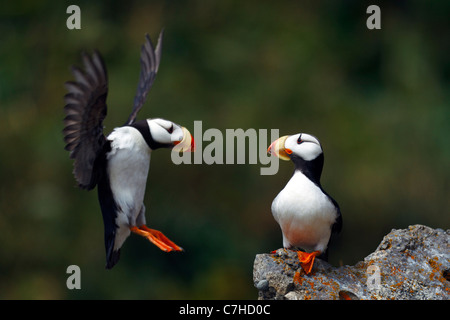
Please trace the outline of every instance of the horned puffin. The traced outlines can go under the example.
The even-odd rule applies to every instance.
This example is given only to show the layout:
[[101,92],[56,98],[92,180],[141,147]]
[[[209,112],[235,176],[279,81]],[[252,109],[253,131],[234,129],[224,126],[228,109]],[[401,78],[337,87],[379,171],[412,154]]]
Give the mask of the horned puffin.
[[192,136],[187,129],[173,122],[159,118],[136,120],[137,115],[144,103],[158,71],[161,55],[163,33],[162,29],[155,49],[148,34],[141,50],[140,59],[141,69],[132,111],[124,125],[116,128],[106,137],[103,132],[103,122],[107,113],[107,105],[108,83],[106,67],[100,53],[96,51],[91,55],[83,53],[82,58],[84,70],[72,66],[72,72],[75,80],[64,83],[68,92],[64,97],[65,105],[64,109],[65,115],[63,132],[66,150],[70,152],[70,158],[74,160],[73,174],[80,188],[90,190],[97,187],[99,201],[104,223],[104,237],[106,253],[106,268],[111,269],[120,259],[120,250],[124,242],[132,232],[146,238],[164,252],[184,250],[170,240],[160,231],[146,227],[144,197],[151,155],[155,149],[170,148],[177,152],[193,151],[195,144]]
[[283,248],[296,249],[300,263],[306,274],[311,272],[316,256],[326,261],[328,260],[328,245],[332,234],[338,234],[342,228],[342,217],[338,203],[323,190],[320,180],[324,162],[324,154],[319,140],[310,134],[300,133],[295,135],[284,136],[274,141],[268,148],[268,153],[276,156],[283,160],[291,160],[295,166],[293,175],[287,184],[272,202],[271,210],[274,218],[281,227],[283,239]]

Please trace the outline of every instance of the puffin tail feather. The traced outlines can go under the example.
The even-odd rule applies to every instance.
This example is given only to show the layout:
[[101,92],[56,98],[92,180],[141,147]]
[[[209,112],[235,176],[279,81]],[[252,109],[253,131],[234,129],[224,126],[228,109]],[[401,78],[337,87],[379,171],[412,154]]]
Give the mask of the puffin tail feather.
[[112,269],[119,260],[120,258],[120,249],[118,250],[114,250],[112,249],[108,251],[106,259],[106,264],[105,268],[108,269]]

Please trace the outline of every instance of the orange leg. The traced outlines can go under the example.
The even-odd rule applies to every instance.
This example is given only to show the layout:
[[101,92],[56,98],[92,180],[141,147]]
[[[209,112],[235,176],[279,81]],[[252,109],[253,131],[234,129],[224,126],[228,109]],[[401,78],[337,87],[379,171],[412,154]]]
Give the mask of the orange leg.
[[311,272],[314,262],[316,256],[320,255],[321,252],[320,251],[316,251],[309,253],[308,253],[301,251],[297,251],[298,258],[301,265],[301,266],[307,275],[308,274]]
[[167,252],[174,251],[184,251],[183,249],[170,240],[161,232],[157,230],[151,229],[144,225],[139,227],[132,226],[130,229],[132,232],[137,234],[146,238],[155,245],[163,251]]

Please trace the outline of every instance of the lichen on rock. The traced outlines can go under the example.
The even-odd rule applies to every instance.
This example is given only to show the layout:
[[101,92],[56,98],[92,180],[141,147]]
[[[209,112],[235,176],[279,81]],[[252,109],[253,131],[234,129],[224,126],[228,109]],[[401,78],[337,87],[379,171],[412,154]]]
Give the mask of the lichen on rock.
[[368,299],[374,300],[385,299],[398,299],[402,300],[417,299],[450,299],[450,230],[434,229],[421,225],[414,225],[406,229],[393,230],[385,236],[375,251],[353,266],[334,267],[317,258],[311,274],[305,275],[298,262],[296,252],[285,249],[279,249],[273,254],[258,254],[255,259],[253,272],[254,284],[259,293],[258,299],[279,299],[296,300],[319,299],[341,299],[345,300]]

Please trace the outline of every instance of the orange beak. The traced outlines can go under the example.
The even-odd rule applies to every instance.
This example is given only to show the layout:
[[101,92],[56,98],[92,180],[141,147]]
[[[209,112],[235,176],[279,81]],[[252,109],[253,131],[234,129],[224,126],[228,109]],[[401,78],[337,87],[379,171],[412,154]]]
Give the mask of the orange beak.
[[182,127],[183,135],[183,137],[181,141],[175,141],[173,151],[178,152],[194,152],[195,150],[195,143],[194,139],[192,135],[186,128]]
[[288,161],[290,159],[289,155],[292,154],[292,150],[290,149],[285,148],[285,143],[286,139],[290,136],[283,136],[273,142],[272,143],[269,147],[267,151],[269,154],[274,155],[280,158],[280,159]]

